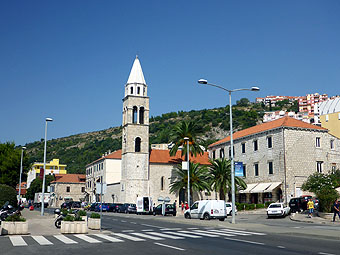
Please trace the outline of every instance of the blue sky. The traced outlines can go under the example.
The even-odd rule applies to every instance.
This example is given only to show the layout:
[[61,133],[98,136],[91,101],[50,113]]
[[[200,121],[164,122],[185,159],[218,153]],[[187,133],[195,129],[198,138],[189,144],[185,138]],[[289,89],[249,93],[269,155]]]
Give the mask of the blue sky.
[[241,92],[233,94],[234,101],[243,97],[253,100],[258,96],[275,95],[299,96],[317,92],[332,95],[340,94],[340,1],[286,1],[252,1],[197,1],[86,1],[82,0],[66,1],[18,1],[0,1],[0,142],[13,141],[18,145],[38,140],[44,137],[44,117],[52,117],[55,121],[49,124],[48,139],[62,137],[80,133],[100,130],[121,125],[122,100],[126,82],[136,54],[139,56],[148,88],[150,99],[150,115],[155,116],[174,111],[221,107],[228,103],[227,96],[215,88],[197,85],[197,79],[203,78],[231,89],[257,86],[261,88],[261,92]]

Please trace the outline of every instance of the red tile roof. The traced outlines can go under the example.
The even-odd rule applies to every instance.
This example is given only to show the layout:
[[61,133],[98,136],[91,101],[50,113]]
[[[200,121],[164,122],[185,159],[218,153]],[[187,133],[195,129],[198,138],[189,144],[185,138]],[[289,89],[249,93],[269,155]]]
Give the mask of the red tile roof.
[[122,151],[121,149],[119,150],[112,152],[114,153],[109,154],[106,156],[101,157],[87,165],[87,166],[95,163],[101,160],[106,159],[121,159],[121,155]]
[[[281,127],[288,127],[299,128],[317,130],[321,130],[325,131],[328,130],[322,127],[310,124],[293,118],[287,116],[270,122],[268,122],[248,128],[234,133],[233,136],[233,140],[234,140],[247,136],[254,134],[260,133],[264,131],[275,129]],[[230,141],[230,136],[227,137],[209,145],[209,147],[210,147]]]
[[[150,163],[154,163],[171,164],[176,164],[181,163],[184,159],[184,157],[181,157],[181,150],[177,151],[177,152],[175,156],[170,156],[169,151],[170,150],[152,150],[151,152],[150,159]],[[190,155],[190,161],[192,161],[195,163],[197,163],[205,165],[209,165],[209,156],[208,152],[204,152],[204,154],[202,155],[193,156],[192,158]]]
[[59,175],[55,175],[56,180],[51,182],[52,183],[85,183],[86,177],[84,174],[57,174]]
[[[169,150],[151,150],[150,158],[149,159],[150,163],[172,164],[176,164],[181,163],[184,159],[184,157],[181,157],[181,150],[177,151],[176,155],[171,157],[169,153]],[[201,164],[206,165],[210,164],[209,159],[208,152],[206,152],[202,155],[198,155],[195,157],[191,157],[190,155],[190,160],[196,163],[200,163]],[[104,158],[108,158],[121,159],[122,151],[123,150],[118,150],[111,154],[110,154]],[[94,163],[103,158],[101,158],[93,162]]]

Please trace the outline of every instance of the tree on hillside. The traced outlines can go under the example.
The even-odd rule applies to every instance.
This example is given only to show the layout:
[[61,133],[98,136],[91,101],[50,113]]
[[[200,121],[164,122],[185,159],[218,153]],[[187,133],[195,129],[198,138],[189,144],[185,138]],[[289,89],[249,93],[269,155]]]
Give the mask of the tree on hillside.
[[[13,143],[8,142],[6,143],[0,143],[0,184],[6,184],[14,188],[16,188],[16,186],[19,182],[20,170],[21,152],[21,148],[15,148],[15,144]],[[28,164],[26,162],[26,158],[25,153],[24,151],[23,166],[23,173],[24,171],[25,173],[28,168]]]
[[315,174],[309,176],[307,180],[302,186],[302,190],[303,190],[315,193],[315,194],[320,200],[320,207],[321,211],[328,212],[332,211],[331,210],[332,205],[335,199],[337,199],[339,196],[338,192],[334,189],[336,188],[338,184],[337,179],[337,175],[333,173],[332,174],[314,173]]
[[[42,185],[43,181],[38,177],[37,178],[33,180],[29,188],[27,189],[26,198],[29,199],[33,200],[34,198],[35,193],[39,193],[42,192]],[[46,175],[45,178],[45,192],[47,192],[47,186],[49,186],[51,182],[55,180],[55,179],[54,175]]]
[[[196,163],[190,162],[190,194],[193,194],[193,192],[210,191],[210,186],[208,176],[208,172],[206,168],[207,167],[201,167],[200,164]],[[170,185],[170,192],[173,193],[178,193],[182,190],[187,190],[188,181],[187,170],[183,170],[181,164],[178,164],[175,169],[176,179],[171,182]]]
[[241,98],[241,99],[236,101],[236,105],[239,106],[244,107],[249,106],[250,102],[248,98]]
[[[231,161],[224,158],[220,159],[218,159],[210,160],[211,166],[209,166],[209,175],[211,186],[213,190],[219,193],[219,199],[221,200],[225,200],[227,192],[232,189],[231,188]],[[247,186],[243,179],[239,178],[240,177],[235,176],[235,190],[241,189],[245,189]]]
[[187,151],[186,141],[184,140],[185,136],[189,138],[189,150],[191,155],[203,154],[204,152],[200,146],[197,137],[197,130],[196,125],[194,121],[182,121],[176,125],[170,134],[170,138],[172,143],[174,144],[170,151],[170,156],[174,156],[178,150],[181,145],[182,147],[182,156],[186,155]]

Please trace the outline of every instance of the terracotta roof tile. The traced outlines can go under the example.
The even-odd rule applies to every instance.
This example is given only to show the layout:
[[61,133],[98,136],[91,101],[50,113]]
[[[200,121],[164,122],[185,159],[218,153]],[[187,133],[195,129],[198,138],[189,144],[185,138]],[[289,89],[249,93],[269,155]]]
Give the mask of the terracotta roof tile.
[[[326,131],[327,129],[298,120],[287,116],[270,122],[268,122],[248,128],[234,133],[233,136],[233,140],[234,140],[247,136],[265,131],[270,130],[281,127],[291,127],[307,129],[321,130]],[[209,145],[209,148],[219,144],[225,143],[230,141],[230,136],[227,137],[222,139],[214,143]]]
[[[150,163],[155,163],[172,164],[176,164],[181,163],[184,159],[184,157],[181,157],[181,150],[177,151],[176,155],[172,157],[170,156],[169,151],[170,150],[152,150],[151,152],[150,159]],[[198,155],[195,157],[191,157],[190,155],[190,161],[191,161],[205,165],[209,165],[209,156],[208,152],[204,152],[204,154],[202,155]]]
[[52,183],[60,183],[58,182],[67,183],[85,183],[86,177],[84,174],[59,174],[55,176],[56,178],[56,180],[51,182]]
[[121,155],[122,151],[121,149],[119,150],[112,152],[114,153],[109,154],[106,156],[101,157],[94,161],[89,164],[85,165],[88,166],[97,162],[104,159],[121,159]]

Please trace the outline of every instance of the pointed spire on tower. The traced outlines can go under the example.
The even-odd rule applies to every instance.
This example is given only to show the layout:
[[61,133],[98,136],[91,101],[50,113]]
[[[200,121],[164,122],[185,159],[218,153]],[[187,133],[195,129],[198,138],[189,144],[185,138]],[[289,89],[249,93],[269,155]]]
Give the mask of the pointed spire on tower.
[[133,83],[142,84],[146,84],[143,73],[140,62],[138,58],[138,56],[137,54],[134,62],[128,79],[127,84],[135,84]]

